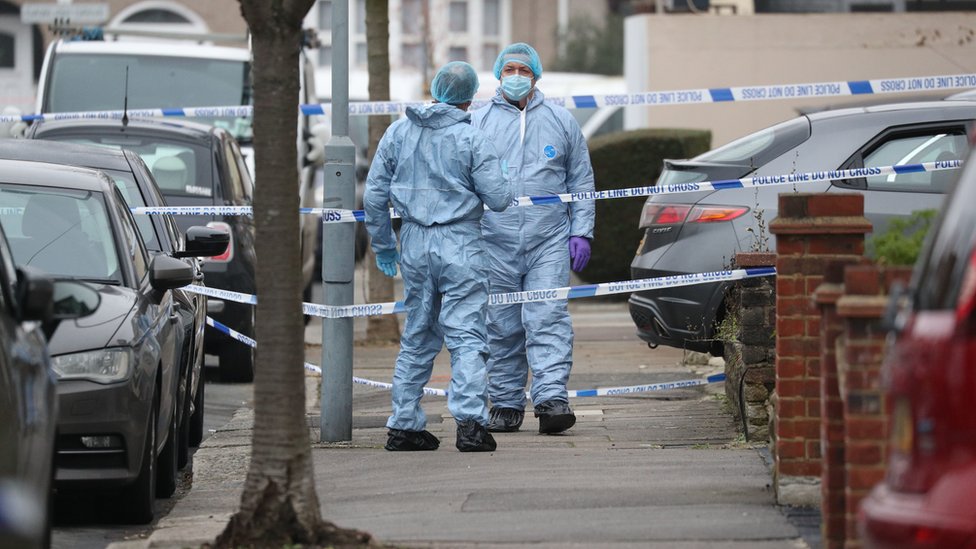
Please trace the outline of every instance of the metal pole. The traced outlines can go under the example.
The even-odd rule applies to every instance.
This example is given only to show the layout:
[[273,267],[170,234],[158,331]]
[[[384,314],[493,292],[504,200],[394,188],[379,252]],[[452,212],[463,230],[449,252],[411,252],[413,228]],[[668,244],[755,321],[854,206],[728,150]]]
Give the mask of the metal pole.
[[[332,134],[325,148],[323,207],[353,209],[355,198],[355,146],[348,136],[349,0],[334,0],[332,4]],[[322,373],[320,429],[320,440],[324,442],[347,441],[352,440],[352,364],[353,318],[323,319]],[[324,295],[323,303],[327,305],[352,305],[354,292],[354,226],[350,223],[335,223],[323,225],[323,264],[322,268]]]

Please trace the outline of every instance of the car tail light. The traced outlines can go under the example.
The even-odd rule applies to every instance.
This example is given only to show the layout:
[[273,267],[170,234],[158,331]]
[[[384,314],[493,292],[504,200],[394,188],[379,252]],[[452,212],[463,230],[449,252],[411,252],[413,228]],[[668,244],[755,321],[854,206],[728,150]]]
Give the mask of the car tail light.
[[964,274],[957,303],[956,314],[957,321],[962,321],[970,317],[976,307],[976,249],[974,249],[970,256],[969,261]]
[[233,257],[233,233],[229,224],[222,222],[208,222],[207,227],[223,231],[228,234],[229,238],[228,244],[225,252],[217,256],[206,258],[204,260],[210,262],[225,263],[230,262]]
[[655,225],[679,224],[684,222],[693,223],[704,223],[730,221],[743,215],[749,211],[748,207],[732,206],[693,206],[677,204],[647,203],[644,207],[640,221],[640,228],[645,228]]

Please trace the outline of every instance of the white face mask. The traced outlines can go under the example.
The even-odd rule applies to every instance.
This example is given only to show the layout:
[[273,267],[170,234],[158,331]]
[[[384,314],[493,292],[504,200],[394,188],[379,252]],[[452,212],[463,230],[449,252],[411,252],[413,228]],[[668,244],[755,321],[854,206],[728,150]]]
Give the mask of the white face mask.
[[506,97],[514,101],[519,101],[527,96],[533,87],[531,78],[517,74],[503,77],[501,81],[501,87],[503,92]]

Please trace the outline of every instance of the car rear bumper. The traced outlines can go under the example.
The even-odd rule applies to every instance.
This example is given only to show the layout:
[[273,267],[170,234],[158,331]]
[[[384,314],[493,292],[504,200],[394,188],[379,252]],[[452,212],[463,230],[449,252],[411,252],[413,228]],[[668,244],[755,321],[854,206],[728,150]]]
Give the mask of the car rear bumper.
[[[58,381],[59,417],[55,457],[56,475],[55,484],[60,489],[121,486],[135,479],[140,471],[152,398],[143,398],[131,377],[128,381],[107,385],[81,380]],[[82,443],[82,436],[100,437],[112,435],[118,443],[109,448],[90,448]],[[154,380],[148,379],[150,386]]]
[[934,509],[945,506],[933,504],[931,494],[909,494],[892,491],[884,484],[880,484],[863,500],[858,516],[858,528],[860,536],[866,547],[878,549],[899,549],[952,547],[962,549],[976,549],[976,522],[970,508],[965,516],[966,509],[960,509],[960,515],[951,515]]
[[[652,345],[662,345],[704,352],[712,351],[716,343],[714,339],[716,321],[720,321],[724,313],[722,306],[726,283],[707,283],[688,286],[632,293],[628,301],[630,313],[637,329],[637,336]],[[632,272],[632,279],[654,278],[685,273],[661,272],[634,268]]]

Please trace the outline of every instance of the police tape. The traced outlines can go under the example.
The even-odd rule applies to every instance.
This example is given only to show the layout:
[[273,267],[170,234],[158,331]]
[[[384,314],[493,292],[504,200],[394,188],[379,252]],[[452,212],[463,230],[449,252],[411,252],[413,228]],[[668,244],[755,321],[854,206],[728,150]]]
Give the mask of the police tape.
[[[748,86],[705,88],[596,95],[575,95],[564,97],[546,97],[546,101],[567,108],[592,108],[622,106],[660,106],[798,99],[924,92],[976,88],[976,73],[913,77]],[[128,118],[193,117],[215,118],[220,117],[251,117],[254,107],[247,105],[225,106],[133,109],[127,111]],[[119,110],[109,110],[0,116],[0,123],[6,122],[81,119],[121,119],[126,112]],[[370,101],[349,103],[349,115],[394,115],[403,113],[409,107],[429,105],[424,101]],[[303,116],[331,115],[331,104],[301,104],[298,109]],[[489,100],[480,99],[473,102],[472,109],[488,104]]]
[[[793,185],[799,186],[828,181],[879,176],[892,176],[905,174],[959,169],[963,164],[963,160],[945,160],[932,162],[839,170],[832,170],[773,175],[754,176],[745,178],[651,186],[551,195],[516,197],[510,205],[520,207],[571,203],[583,201],[603,200],[681,194],[706,191]],[[178,215],[252,215],[252,206],[183,206],[179,207],[140,207],[132,208],[133,213],[155,215],[165,214]],[[365,222],[365,211],[323,208],[300,208],[299,213],[321,215],[323,223]],[[391,208],[391,217],[398,218],[399,214]]]
[[[749,278],[773,276],[777,273],[774,267],[751,268],[687,274],[644,279],[538,290],[530,290],[488,295],[488,306],[510,305],[537,302],[583,298],[717,282],[730,282]],[[341,306],[303,303],[303,313],[307,315],[333,319],[338,318],[357,318],[407,312],[403,301]],[[256,304],[258,299],[254,295],[210,288],[205,286],[189,285],[182,290],[239,303]]]
[[[703,379],[690,379],[632,386],[611,387],[581,390],[568,390],[568,398],[629,395],[647,392],[671,390],[705,385],[724,381],[726,377],[724,373],[710,375]],[[208,325],[240,342],[253,348],[257,346],[255,340],[232,329],[208,316],[206,320]],[[392,384],[353,376],[352,381],[357,384],[387,390],[392,389]],[[422,391],[426,395],[447,397],[447,391],[442,389],[423,387]],[[304,361],[303,365],[304,369],[321,375],[322,371],[321,367]],[[531,399],[531,395],[527,391],[526,395]]]

